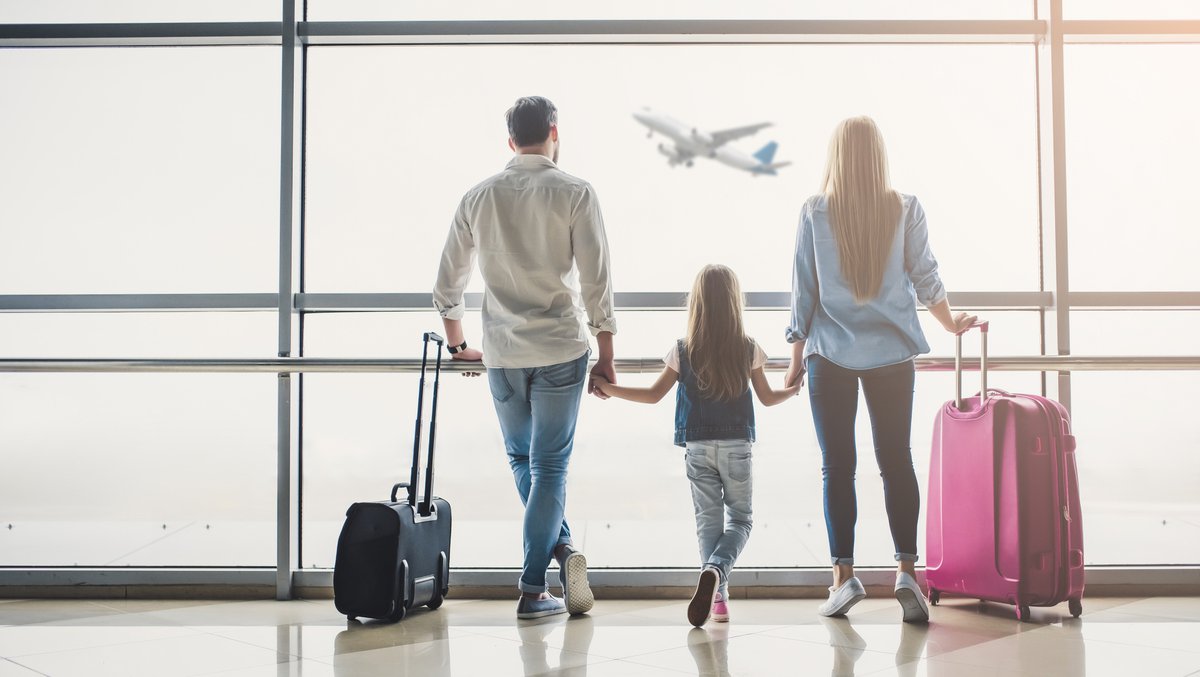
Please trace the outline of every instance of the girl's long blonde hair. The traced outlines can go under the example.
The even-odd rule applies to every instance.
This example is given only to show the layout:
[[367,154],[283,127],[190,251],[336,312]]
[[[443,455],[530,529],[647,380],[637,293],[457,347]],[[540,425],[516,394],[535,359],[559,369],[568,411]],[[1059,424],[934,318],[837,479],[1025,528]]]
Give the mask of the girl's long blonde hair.
[[901,208],[900,196],[890,185],[886,150],[881,132],[871,117],[861,116],[844,120],[836,127],[830,142],[823,189],[828,198],[830,220],[837,244],[842,271],[857,302],[861,304],[875,297],[881,286],[884,271],[898,225]]
[[751,343],[744,330],[743,319],[743,298],[738,280],[733,271],[724,265],[711,264],[704,267],[697,276],[689,300],[689,318],[686,342],[687,358],[696,377],[702,395],[715,400],[728,401],[733,400],[745,393],[748,387]]

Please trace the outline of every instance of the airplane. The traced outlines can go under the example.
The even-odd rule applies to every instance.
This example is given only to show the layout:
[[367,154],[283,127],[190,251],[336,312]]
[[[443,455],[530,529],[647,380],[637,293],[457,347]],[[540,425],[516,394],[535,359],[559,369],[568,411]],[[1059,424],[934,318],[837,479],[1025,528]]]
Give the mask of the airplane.
[[773,123],[763,123],[705,133],[667,116],[645,109],[633,114],[634,119],[649,129],[648,138],[657,132],[669,138],[672,144],[659,143],[658,151],[667,157],[671,167],[681,164],[687,167],[693,167],[695,157],[705,157],[713,159],[735,168],[747,171],[755,175],[777,175],[776,170],[792,163],[790,162],[773,162],[778,143],[771,141],[751,156],[726,144],[734,140],[754,134]]

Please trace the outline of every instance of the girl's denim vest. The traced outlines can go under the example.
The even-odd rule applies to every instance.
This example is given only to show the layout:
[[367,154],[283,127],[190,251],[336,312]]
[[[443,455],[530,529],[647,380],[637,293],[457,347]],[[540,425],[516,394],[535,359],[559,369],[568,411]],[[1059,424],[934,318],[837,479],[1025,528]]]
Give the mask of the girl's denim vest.
[[698,380],[688,361],[684,342],[681,338],[677,344],[680,367],[676,400],[675,445],[685,446],[688,441],[709,440],[746,440],[751,442],[755,441],[755,423],[751,392],[749,386],[743,394],[733,401],[718,401],[701,396]]

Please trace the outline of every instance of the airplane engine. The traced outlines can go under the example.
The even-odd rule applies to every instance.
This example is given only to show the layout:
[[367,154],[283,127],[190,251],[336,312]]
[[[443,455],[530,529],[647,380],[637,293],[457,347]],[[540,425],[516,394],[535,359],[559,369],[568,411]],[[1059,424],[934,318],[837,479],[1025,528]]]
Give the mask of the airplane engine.
[[659,144],[657,148],[660,153],[669,159],[669,164],[673,166],[679,163],[681,160],[679,156],[672,147],[671,148],[664,144]]
[[693,127],[691,134],[692,140],[701,145],[706,146],[710,146],[713,142],[712,137],[708,134],[701,132],[697,129]]

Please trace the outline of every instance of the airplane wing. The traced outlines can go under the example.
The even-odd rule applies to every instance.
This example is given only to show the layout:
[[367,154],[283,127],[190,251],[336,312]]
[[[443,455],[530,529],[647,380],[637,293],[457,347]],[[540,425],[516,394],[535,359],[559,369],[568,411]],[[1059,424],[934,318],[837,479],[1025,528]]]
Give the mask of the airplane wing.
[[760,130],[772,125],[772,123],[766,122],[747,126],[716,131],[710,133],[714,147],[722,145],[734,140],[757,133]]

